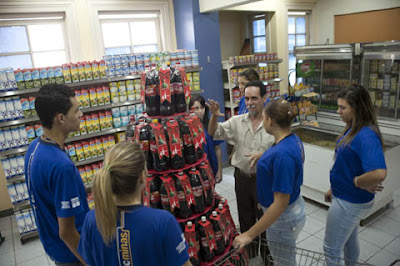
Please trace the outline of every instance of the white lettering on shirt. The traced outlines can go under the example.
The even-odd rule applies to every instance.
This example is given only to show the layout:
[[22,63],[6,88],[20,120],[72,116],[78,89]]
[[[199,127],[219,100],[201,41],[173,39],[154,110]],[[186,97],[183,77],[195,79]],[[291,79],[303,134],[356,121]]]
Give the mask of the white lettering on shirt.
[[182,240],[176,248],[176,249],[179,254],[183,253],[181,252],[184,251],[186,247],[186,241],[183,233],[181,234]]
[[72,208],[75,208],[80,206],[80,202],[79,197],[76,197],[71,199]]
[[69,201],[61,201],[61,209],[70,209],[71,208],[70,203]]

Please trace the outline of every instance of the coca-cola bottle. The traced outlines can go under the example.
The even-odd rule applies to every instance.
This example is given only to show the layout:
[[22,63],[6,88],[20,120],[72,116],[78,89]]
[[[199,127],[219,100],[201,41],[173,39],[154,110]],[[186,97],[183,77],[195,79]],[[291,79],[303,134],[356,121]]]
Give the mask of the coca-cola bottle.
[[131,142],[131,143],[135,142],[135,116],[133,115],[130,116],[130,121],[127,127],[126,132],[126,141]]
[[175,208],[178,207],[179,209],[179,201],[176,194],[177,194],[174,182],[172,178],[165,174],[164,175],[160,177],[161,181],[160,193],[161,197],[161,201],[163,209],[167,210],[172,213],[174,213]]
[[158,209],[161,209],[162,207],[160,193],[160,181],[158,177],[152,174],[148,174],[148,178],[147,182],[149,182],[150,186],[150,207]]
[[166,123],[167,133],[168,131],[167,138],[168,136],[169,149],[171,157],[170,162],[172,168],[175,169],[179,169],[183,168],[185,163],[183,157],[183,144],[182,140],[180,136],[179,125],[177,121],[173,119],[171,119]]
[[195,266],[200,265],[200,260],[199,256],[200,246],[198,234],[195,229],[195,227],[191,221],[188,221],[186,225],[184,231],[185,239],[188,244],[188,250],[191,264]]
[[150,141],[150,151],[152,156],[153,162],[153,166],[156,171],[164,171],[168,169],[168,165],[169,155],[168,148],[163,126],[159,123],[157,119],[153,119],[152,123],[150,124],[151,128]]
[[139,121],[138,129],[139,127],[139,143],[141,148],[144,153],[146,159],[147,165],[147,169],[153,169],[153,159],[151,154],[149,150],[150,150],[149,143],[150,138],[150,134],[151,128],[143,119]]
[[221,220],[220,215],[218,215],[217,211],[213,211],[211,217],[210,215],[210,220],[213,226],[213,228],[215,235],[216,247],[215,251],[216,255],[219,255],[223,253],[225,249],[225,243],[223,235],[223,232],[221,224]]
[[[179,217],[183,218],[187,218],[191,216],[192,212],[190,208],[189,202],[187,202],[186,195],[187,194],[186,189],[190,189],[191,188],[185,187],[182,183],[185,179],[183,172],[179,172],[175,179],[175,187],[176,189],[180,207],[178,211],[177,212]],[[187,175],[186,177],[186,182],[187,180]],[[191,193],[190,190],[189,193]]]
[[196,170],[196,168],[192,168],[189,172],[189,178],[190,182],[193,192],[195,200],[195,205],[192,205],[192,208],[195,213],[200,213],[204,212],[205,208],[205,202],[204,197],[202,184],[198,173]]
[[192,131],[195,132],[197,145],[195,145],[196,147],[196,156],[197,160],[200,160],[203,156],[204,154],[203,145],[206,142],[205,137],[204,129],[200,120],[193,112],[191,113],[190,114],[190,119],[193,121],[191,125],[192,127]]
[[215,238],[211,223],[207,220],[205,216],[202,216],[200,221],[199,222],[200,247],[200,254],[203,262],[204,261],[210,261],[214,258]]
[[180,71],[174,68],[171,68],[171,76],[170,80],[171,84],[171,90],[173,93],[173,100],[175,107],[175,112],[180,113],[181,113],[185,112],[187,108],[186,103],[183,85],[182,82],[181,75]]
[[224,205],[220,203],[218,206],[218,208],[216,209],[220,216],[220,218],[222,221],[224,225],[224,237],[225,245],[228,245],[230,241],[231,233],[232,233],[231,226],[229,219],[227,219],[226,214],[227,210],[222,206]]
[[210,181],[204,168],[205,165],[204,162],[200,165],[204,167],[199,167],[199,169],[200,175],[202,179],[202,183],[205,196],[205,202],[206,206],[211,206],[213,203],[213,189],[212,189]]
[[161,69],[159,72],[159,78],[160,82],[159,84],[160,106],[160,115],[163,116],[169,116],[174,114],[175,110],[174,104],[172,102],[172,96],[170,84],[170,71],[165,69]]
[[180,131],[183,141],[183,149],[185,161],[185,163],[190,164],[194,164],[196,161],[195,146],[194,148],[193,140],[189,127],[187,123],[181,119],[179,122]]
[[146,113],[150,116],[156,116],[160,114],[160,103],[159,84],[158,70],[153,70],[148,72],[147,72],[145,76],[145,95]]

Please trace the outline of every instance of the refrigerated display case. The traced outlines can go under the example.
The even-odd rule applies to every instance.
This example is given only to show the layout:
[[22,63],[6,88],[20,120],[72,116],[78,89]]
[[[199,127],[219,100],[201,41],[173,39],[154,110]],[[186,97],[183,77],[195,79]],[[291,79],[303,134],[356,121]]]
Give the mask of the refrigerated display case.
[[293,126],[292,130],[300,137],[304,144],[306,156],[304,168],[304,177],[302,189],[302,195],[307,198],[329,206],[324,200],[324,195],[330,186],[329,177],[330,169],[334,160],[335,145],[337,137],[344,129],[345,125],[336,112],[337,106],[337,92],[351,84],[361,84],[368,90],[376,110],[378,122],[384,143],[384,151],[387,168],[387,176],[383,184],[384,190],[376,194],[375,202],[372,208],[364,218],[363,222],[372,218],[385,207],[393,204],[393,194],[400,194],[400,180],[398,176],[400,169],[399,159],[400,155],[400,98],[400,76],[400,41],[393,42],[362,44],[330,45],[295,47],[295,53],[297,61],[297,75],[303,78],[303,83],[313,88],[315,92],[319,92],[321,96],[316,104],[319,105],[317,120],[319,127],[312,127],[299,124]]
[[372,101],[375,107],[378,117],[385,118],[398,119],[400,115],[399,112],[399,81],[400,47],[400,41],[392,41],[394,42],[372,43],[363,45],[362,75],[361,80],[361,84],[368,89]]
[[318,45],[295,47],[294,52],[297,61],[296,66],[296,76],[303,79],[303,84],[310,86],[313,91],[320,94],[320,98],[314,103],[318,105],[318,109],[331,112],[336,110],[336,105],[337,95],[340,90],[352,84],[358,84],[360,75],[360,46],[357,44],[342,44],[338,45]]

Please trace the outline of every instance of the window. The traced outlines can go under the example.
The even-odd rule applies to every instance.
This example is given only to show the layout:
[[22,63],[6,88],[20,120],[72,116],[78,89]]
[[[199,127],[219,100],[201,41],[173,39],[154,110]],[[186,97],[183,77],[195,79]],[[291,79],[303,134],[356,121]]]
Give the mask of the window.
[[[304,46],[309,44],[309,12],[305,12],[303,11],[299,12],[295,11],[289,11],[288,14],[288,39],[289,61],[289,72],[294,71],[295,71],[296,67],[296,59],[294,55],[294,46]],[[290,80],[289,80],[292,85],[296,83],[296,73],[294,72],[290,75]]]
[[252,31],[253,35],[252,39],[253,43],[253,53],[263,53],[267,51],[266,44],[266,24],[265,15],[257,15],[253,17],[252,24]]
[[66,37],[64,25],[64,14],[36,14],[10,15],[0,15],[0,68],[12,67],[13,69],[24,68],[36,68],[60,65],[69,61],[69,54],[66,42]]
[[160,34],[160,25],[158,13],[132,13],[128,14],[101,12],[99,15],[103,37],[104,53],[106,55],[133,53],[156,52],[162,50],[162,46]]

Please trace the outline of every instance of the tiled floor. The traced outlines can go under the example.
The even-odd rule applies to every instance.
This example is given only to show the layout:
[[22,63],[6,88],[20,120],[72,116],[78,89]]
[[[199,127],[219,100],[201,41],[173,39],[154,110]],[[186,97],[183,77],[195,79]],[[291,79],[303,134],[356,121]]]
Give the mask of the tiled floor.
[[[393,209],[389,209],[378,218],[374,220],[366,226],[360,228],[360,235],[359,233],[361,251],[360,260],[369,262],[374,265],[383,266],[388,266],[397,259],[400,259],[400,205]],[[20,241],[17,226],[14,217],[10,217],[0,218],[0,230],[6,240],[0,247],[0,266],[16,265],[21,266],[31,266],[53,265],[45,253],[39,239],[32,240],[22,245]],[[300,234],[297,243],[298,247],[318,252],[322,252],[322,248],[327,212],[327,208],[321,206],[310,201],[306,201],[306,224],[303,230]],[[216,190],[220,194],[228,200],[230,208],[234,221],[238,226],[238,217],[236,199],[234,189],[233,167],[224,168],[224,179],[222,183],[218,184]]]

